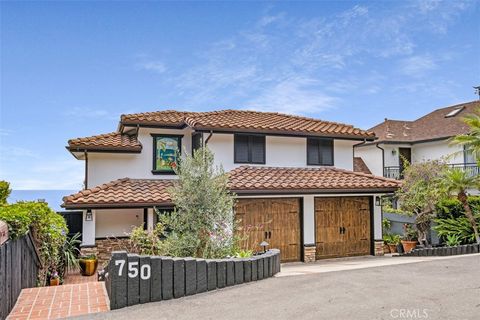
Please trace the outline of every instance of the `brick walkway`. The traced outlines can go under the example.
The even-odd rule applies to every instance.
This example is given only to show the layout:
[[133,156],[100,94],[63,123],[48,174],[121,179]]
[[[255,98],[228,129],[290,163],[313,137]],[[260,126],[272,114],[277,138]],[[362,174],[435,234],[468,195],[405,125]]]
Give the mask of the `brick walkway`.
[[108,311],[109,307],[108,297],[105,289],[104,282],[90,282],[78,284],[69,284],[58,286],[31,288],[22,290],[14,308],[7,318],[9,320],[32,319],[54,319],[86,314]]

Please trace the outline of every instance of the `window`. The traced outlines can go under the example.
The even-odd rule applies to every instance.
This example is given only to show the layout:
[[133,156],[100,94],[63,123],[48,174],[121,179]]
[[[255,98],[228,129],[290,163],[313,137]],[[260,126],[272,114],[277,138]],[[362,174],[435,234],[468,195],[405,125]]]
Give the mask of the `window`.
[[196,132],[192,134],[192,156],[194,152],[194,151],[202,147],[203,145],[203,134],[199,132]]
[[157,174],[174,174],[174,168],[179,164],[179,158],[181,154],[181,140],[183,136],[179,135],[162,135],[152,134],[153,140],[153,168],[152,173]]
[[464,146],[464,164],[474,164],[477,162],[476,159],[475,155],[470,148],[469,150],[468,147]]
[[333,155],[333,139],[315,138],[307,138],[307,165],[318,165],[333,166],[334,162]]
[[265,136],[261,135],[256,135],[234,134],[234,162],[237,163],[265,164]]

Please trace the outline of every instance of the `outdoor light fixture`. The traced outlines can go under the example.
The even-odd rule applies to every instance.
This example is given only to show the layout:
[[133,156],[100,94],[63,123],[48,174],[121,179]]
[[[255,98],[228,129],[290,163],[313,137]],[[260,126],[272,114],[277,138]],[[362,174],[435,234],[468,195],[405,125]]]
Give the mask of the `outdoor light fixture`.
[[265,241],[262,241],[260,244],[260,245],[263,249],[264,253],[266,252],[266,249],[269,245],[270,244]]
[[91,210],[87,210],[85,217],[85,221],[92,221],[93,219],[93,215]]
[[377,206],[381,206],[381,198],[380,196],[376,196],[375,199],[375,205]]

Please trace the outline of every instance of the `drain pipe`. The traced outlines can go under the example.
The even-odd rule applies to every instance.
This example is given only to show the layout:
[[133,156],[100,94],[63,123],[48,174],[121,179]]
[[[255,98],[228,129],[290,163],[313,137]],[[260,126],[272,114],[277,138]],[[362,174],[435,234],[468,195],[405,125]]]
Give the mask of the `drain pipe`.
[[206,146],[208,142],[212,136],[213,134],[213,130],[210,130],[210,131],[209,135],[205,141],[204,145]]
[[376,148],[380,149],[382,152],[382,168],[383,176],[385,176],[385,151],[381,146],[380,148],[379,143],[376,143]]

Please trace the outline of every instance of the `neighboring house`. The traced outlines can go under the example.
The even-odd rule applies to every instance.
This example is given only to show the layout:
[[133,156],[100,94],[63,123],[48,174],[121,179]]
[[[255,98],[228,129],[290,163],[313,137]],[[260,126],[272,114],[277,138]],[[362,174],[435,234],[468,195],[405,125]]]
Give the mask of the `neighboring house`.
[[416,163],[428,160],[438,160],[442,159],[452,166],[465,170],[476,175],[479,171],[476,161],[470,152],[462,147],[451,143],[451,138],[460,134],[465,134],[469,132],[469,127],[463,122],[461,118],[480,108],[480,101],[475,101],[438,109],[414,121],[398,120],[386,120],[368,130],[374,132],[379,139],[373,141],[369,141],[363,144],[355,146],[355,157],[360,158],[374,175],[397,179],[401,179],[405,165],[404,161],[411,163]]
[[382,253],[382,240],[380,197],[395,191],[398,186],[397,181],[354,171],[353,147],[358,143],[373,142],[375,137],[373,132],[361,130],[349,125],[283,114],[233,110],[208,112],[189,112],[167,111],[122,115],[117,132],[69,140],[67,149],[78,159],[85,161],[85,190],[64,198],[64,208],[84,211],[82,251],[98,252],[105,260],[109,251],[121,247],[124,236],[135,226],[143,225],[147,229],[152,229],[156,219],[155,211],[170,210],[174,208],[167,190],[176,177],[172,168],[177,164],[177,150],[184,154],[205,145],[214,152],[216,164],[222,165],[229,175],[229,188],[239,196],[235,212],[244,224],[263,225],[260,230],[252,230],[250,236],[260,241],[265,240],[273,247],[281,249],[282,261],[311,261],[321,258]]

